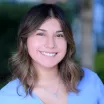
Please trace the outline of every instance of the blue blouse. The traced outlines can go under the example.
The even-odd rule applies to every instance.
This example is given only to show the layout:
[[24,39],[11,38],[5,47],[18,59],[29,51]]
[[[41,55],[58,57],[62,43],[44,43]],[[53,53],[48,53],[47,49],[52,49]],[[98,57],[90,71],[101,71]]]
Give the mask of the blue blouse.
[[[86,68],[82,68],[84,71],[84,76],[80,82],[79,83],[77,87],[78,87],[79,90],[80,88],[80,92],[77,94],[73,92],[69,92],[68,97],[68,104],[104,104],[104,86],[97,74]],[[33,92],[33,96],[32,98],[29,94],[26,98],[25,96],[25,92],[22,86],[19,87],[19,94],[23,95],[21,96],[20,97],[17,93],[17,87],[20,83],[21,82],[17,79],[15,80],[14,80],[10,82],[0,90],[0,104],[44,104],[38,96],[34,93]]]

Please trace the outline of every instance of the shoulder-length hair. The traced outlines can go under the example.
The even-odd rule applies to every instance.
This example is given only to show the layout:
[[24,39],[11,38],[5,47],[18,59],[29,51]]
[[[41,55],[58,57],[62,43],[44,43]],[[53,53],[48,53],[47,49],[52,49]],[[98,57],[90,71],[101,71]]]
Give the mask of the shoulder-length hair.
[[81,79],[83,75],[83,71],[81,70],[80,66],[76,64],[73,60],[73,56],[75,52],[75,46],[72,31],[70,25],[69,25],[64,13],[62,9],[58,6],[51,4],[41,4],[36,6],[35,6],[30,9],[24,17],[22,21],[21,22],[18,33],[18,44],[16,53],[12,55],[11,59],[11,63],[10,63],[12,67],[11,66],[13,77],[14,79],[18,78],[23,85],[24,88],[26,92],[26,96],[29,92],[30,96],[32,93],[33,88],[34,88],[36,83],[38,79],[38,76],[36,70],[33,70],[34,66],[32,64],[32,60],[28,53],[27,48],[27,39],[32,32],[37,30],[37,28],[39,28],[44,21],[50,18],[54,18],[58,19],[65,35],[65,36],[67,43],[67,52],[64,58],[59,64],[59,68],[58,70],[62,79],[64,84],[65,84],[67,92],[72,91],[77,93],[79,90],[77,89],[77,85],[78,83]]

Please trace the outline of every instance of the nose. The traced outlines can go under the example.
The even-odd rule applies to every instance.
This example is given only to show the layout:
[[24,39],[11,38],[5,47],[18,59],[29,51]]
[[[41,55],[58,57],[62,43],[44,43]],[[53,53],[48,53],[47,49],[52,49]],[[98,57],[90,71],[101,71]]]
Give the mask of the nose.
[[55,48],[56,46],[54,37],[48,37],[46,41],[45,47],[48,48]]

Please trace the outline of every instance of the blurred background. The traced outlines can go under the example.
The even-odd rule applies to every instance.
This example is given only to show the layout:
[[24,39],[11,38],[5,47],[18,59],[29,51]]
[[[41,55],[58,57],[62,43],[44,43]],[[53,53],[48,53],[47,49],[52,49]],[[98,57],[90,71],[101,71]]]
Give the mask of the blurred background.
[[55,3],[63,8],[68,19],[73,31],[73,34],[76,46],[76,50],[75,59],[82,67],[86,67],[89,68],[97,73],[103,82],[104,82],[104,0],[0,0],[0,88],[4,86],[7,82],[11,75],[8,65],[8,60],[13,52],[16,50],[16,40],[18,28],[20,21],[24,14],[34,5],[36,5],[44,2],[45,3],[50,3],[54,4]]

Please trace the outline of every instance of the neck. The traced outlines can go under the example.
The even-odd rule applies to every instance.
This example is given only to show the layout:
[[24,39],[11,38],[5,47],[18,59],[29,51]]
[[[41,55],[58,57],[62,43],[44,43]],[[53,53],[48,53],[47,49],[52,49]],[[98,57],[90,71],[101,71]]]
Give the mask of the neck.
[[38,68],[35,64],[38,76],[38,80],[37,85],[48,85],[55,82],[55,81],[59,81],[59,77],[58,66],[53,67],[53,68],[39,67]]

